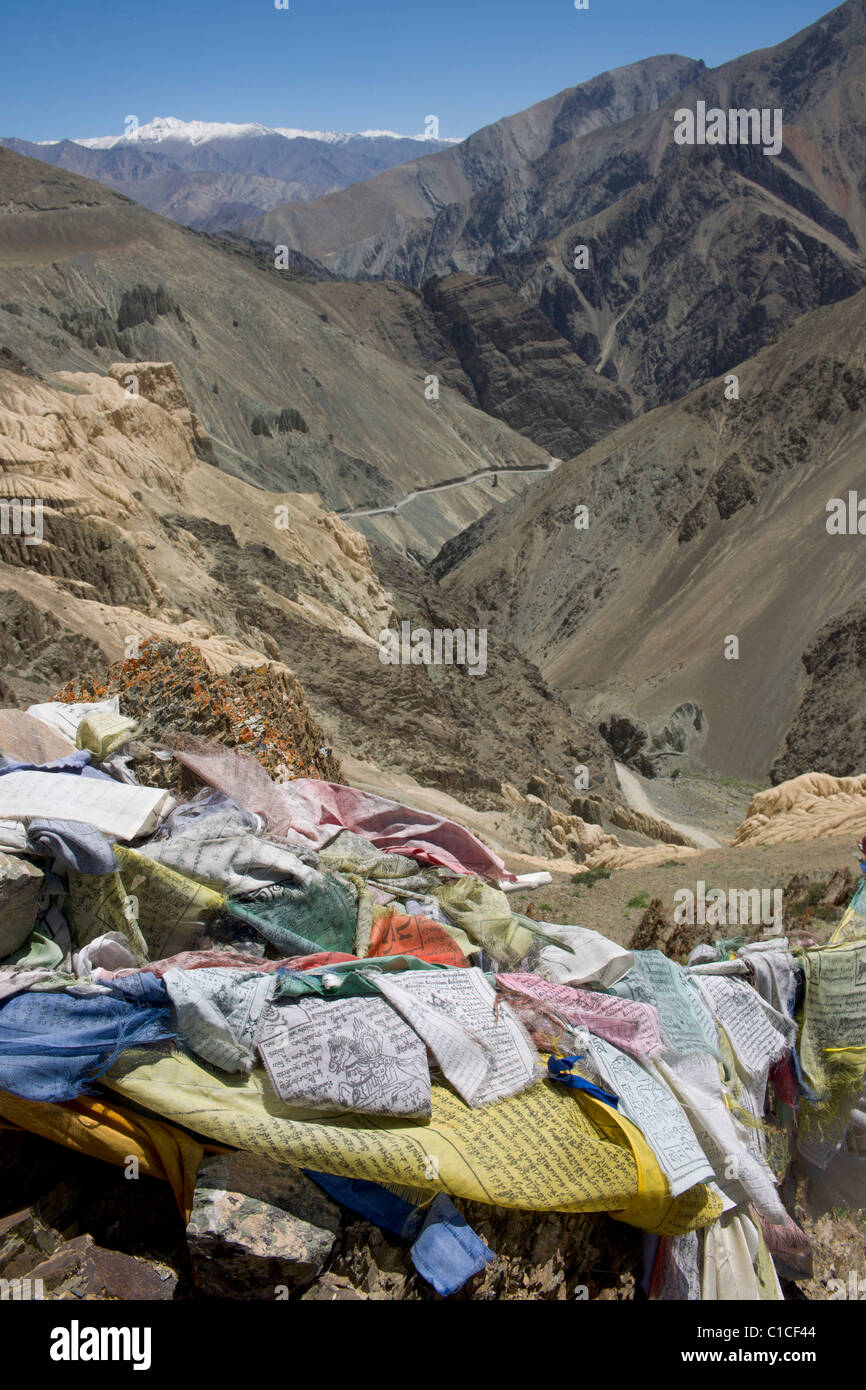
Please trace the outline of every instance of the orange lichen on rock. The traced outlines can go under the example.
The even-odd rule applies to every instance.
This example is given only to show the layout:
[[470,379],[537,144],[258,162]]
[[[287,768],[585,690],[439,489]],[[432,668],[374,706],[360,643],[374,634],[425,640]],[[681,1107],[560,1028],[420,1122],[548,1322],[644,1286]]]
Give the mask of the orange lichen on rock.
[[140,737],[155,740],[176,733],[191,733],[252,752],[277,781],[306,777],[342,781],[340,763],[327,744],[326,736],[309,709],[301,686],[286,668],[269,664],[256,668],[237,666],[223,676],[209,671],[200,651],[191,644],[177,645],[168,640],[155,638],[142,642],[139,656],[111,667],[107,680],[88,673],[70,682],[53,698],[66,702],[98,701],[118,695],[122,713],[138,720]]

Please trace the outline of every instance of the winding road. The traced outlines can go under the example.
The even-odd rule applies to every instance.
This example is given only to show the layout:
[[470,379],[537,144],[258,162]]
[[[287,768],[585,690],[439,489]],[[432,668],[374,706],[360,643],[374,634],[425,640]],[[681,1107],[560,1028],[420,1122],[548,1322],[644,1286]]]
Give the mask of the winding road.
[[407,494],[396,503],[381,507],[361,510],[337,510],[335,514],[343,518],[352,518],[395,513],[409,502],[419,496],[465,486],[476,482],[486,477],[497,477],[502,474],[519,473],[529,476],[551,472],[561,465],[562,460],[553,459],[544,467],[527,467],[517,466],[494,469],[482,469],[461,479],[428,485],[415,490]]

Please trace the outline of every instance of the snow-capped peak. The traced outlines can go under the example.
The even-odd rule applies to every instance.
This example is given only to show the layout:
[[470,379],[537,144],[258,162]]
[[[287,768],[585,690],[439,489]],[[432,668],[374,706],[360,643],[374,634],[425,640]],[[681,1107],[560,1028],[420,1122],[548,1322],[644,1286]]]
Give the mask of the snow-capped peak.
[[[114,136],[78,138],[72,142],[94,150],[103,150],[136,142],[161,143],[168,140],[179,141],[195,146],[214,140],[253,138],[259,136],[277,135],[287,139],[309,139],[332,144],[344,144],[353,139],[379,139],[383,138],[424,140],[425,136],[403,136],[391,131],[378,131],[370,130],[356,133],[311,131],[292,128],[270,128],[257,123],[242,124],[196,121],[183,121],[174,117],[155,117],[146,124],[138,125],[134,116],[126,117],[124,133]],[[438,143],[460,143],[453,139],[444,139]]]

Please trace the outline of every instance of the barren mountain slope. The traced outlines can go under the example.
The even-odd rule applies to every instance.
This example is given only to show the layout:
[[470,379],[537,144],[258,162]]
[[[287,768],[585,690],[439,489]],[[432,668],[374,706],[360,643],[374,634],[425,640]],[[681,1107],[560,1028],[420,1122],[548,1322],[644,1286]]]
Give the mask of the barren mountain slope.
[[804,652],[802,658],[807,685],[793,721],[786,734],[784,746],[771,771],[772,782],[778,783],[814,767],[839,777],[856,775],[866,767],[866,597],[861,593],[848,609],[830,619],[818,632]]
[[[558,147],[598,130],[608,131],[630,118],[654,110],[688,83],[704,65],[676,55],[656,57],[606,73],[482,129],[452,149],[412,161],[356,186],[349,197],[337,194],[318,200],[303,210],[289,206],[278,208],[255,224],[254,232],[267,241],[287,241],[315,259],[342,264],[352,273],[395,275],[416,284],[448,269],[482,269],[482,260],[446,260],[452,246],[461,236],[471,202]],[[499,234],[516,245],[528,244],[514,226],[505,226]],[[481,258],[490,256],[489,248],[480,247]]]
[[[438,378],[440,386],[459,391],[465,398],[556,456],[565,458],[594,442],[628,419],[631,413],[626,393],[588,367],[539,310],[530,307],[500,279],[459,274],[427,283],[423,296],[399,282],[352,282],[333,280],[309,285],[311,305],[326,306],[329,320],[350,333],[372,339],[383,352]],[[293,293],[304,299],[306,283],[297,281]]]
[[[378,302],[369,320],[354,326],[350,305],[353,289],[305,279],[168,222],[94,183],[0,149],[0,348],[7,348],[36,371],[106,371],[113,362],[127,360],[175,361],[193,406],[213,440],[214,460],[222,469],[271,489],[318,492],[329,507],[356,508],[394,503],[416,486],[463,478],[486,468],[546,467],[550,455],[471,404],[474,388],[420,296],[412,290],[369,287]],[[400,540],[429,555],[459,529],[523,487],[523,477],[504,472],[496,491],[452,493],[432,535],[405,522]],[[430,357],[453,362],[456,387],[443,381],[438,402],[424,396]],[[560,355],[566,377],[595,391],[595,377],[562,342]],[[416,356],[395,353],[391,319],[409,324]],[[533,429],[533,418],[522,416],[521,427]],[[337,322],[330,321],[330,306],[337,303]]]
[[[726,400],[724,379],[642,417],[533,485],[526,495],[450,543],[433,567],[449,591],[481,604],[490,629],[515,642],[584,716],[637,715],[661,725],[685,701],[703,712],[690,750],[710,766],[733,775],[763,780],[797,708],[802,687],[801,654],[824,623],[845,611],[863,589],[862,536],[828,534],[827,503],[863,486],[866,445],[866,292],[803,318],[777,344],[737,367],[740,400]],[[814,766],[810,755],[805,767],[785,765],[786,777]]]
[[[476,627],[472,608],[443,597],[422,570],[392,554],[380,556],[381,579],[365,540],[308,495],[270,493],[228,476],[207,461],[208,444],[172,364],[137,363],[114,365],[109,375],[63,373],[41,380],[0,368],[0,499],[43,499],[41,544],[21,534],[0,534],[4,699],[41,700],[81,673],[134,654],[138,638],[161,637],[198,646],[213,670],[282,661],[300,679],[334,747],[489,809],[512,807],[501,786],[510,781],[525,793],[532,777],[550,770],[561,779],[578,761],[590,767],[594,787],[618,797],[611,753],[596,731],[575,720],[562,700],[546,687],[537,670],[509,644],[490,634],[485,674],[474,676],[461,666],[391,666],[380,661],[379,635],[389,624]],[[130,369],[139,380],[140,396],[128,397],[121,383]]]
[[[600,77],[555,99],[572,118],[550,122],[548,103],[491,126],[450,151],[405,166],[318,202],[275,210],[255,225],[253,234],[294,246],[342,273],[397,276],[416,284],[456,270],[497,275],[542,312],[587,363],[627,388],[636,407],[669,402],[772,341],[802,313],[854,293],[866,279],[866,0],[851,0],[777,47],[752,53],[711,71],[684,59],[654,59]],[[681,146],[674,143],[675,110],[695,107],[700,99],[709,107],[781,110],[784,145],[778,155],[767,157],[759,145]],[[589,250],[588,268],[573,268],[578,245]],[[513,131],[532,131],[534,139],[513,138]]]

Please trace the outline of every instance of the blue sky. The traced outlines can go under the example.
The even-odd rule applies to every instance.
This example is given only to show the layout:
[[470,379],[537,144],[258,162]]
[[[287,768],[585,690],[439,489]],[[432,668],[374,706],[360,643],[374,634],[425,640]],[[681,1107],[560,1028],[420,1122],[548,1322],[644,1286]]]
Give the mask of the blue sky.
[[442,136],[460,136],[610,68],[659,53],[678,52],[716,65],[747,51],[778,42],[828,12],[827,0],[690,0],[589,0],[589,10],[576,11],[573,0],[289,0],[289,10],[275,10],[274,0],[79,0],[66,4],[35,5],[7,0],[2,22],[3,78],[0,88],[0,133],[34,140],[121,133],[126,115],[135,114],[143,124],[155,115],[319,129],[390,129],[409,134],[422,133],[427,115],[438,115]]

